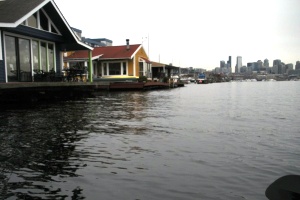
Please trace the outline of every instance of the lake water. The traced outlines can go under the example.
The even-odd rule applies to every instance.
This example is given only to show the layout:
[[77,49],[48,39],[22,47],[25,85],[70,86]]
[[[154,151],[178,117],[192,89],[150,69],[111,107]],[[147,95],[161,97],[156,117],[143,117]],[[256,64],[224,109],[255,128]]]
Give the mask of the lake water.
[[18,107],[1,107],[0,116],[0,199],[57,199],[154,200],[158,199],[171,200],[207,199],[218,200],[266,200],[264,191],[275,179],[288,174],[300,174],[300,82],[246,82],[218,83],[203,85],[189,84],[184,87],[167,90],[128,92],[102,92],[97,97],[83,100]]

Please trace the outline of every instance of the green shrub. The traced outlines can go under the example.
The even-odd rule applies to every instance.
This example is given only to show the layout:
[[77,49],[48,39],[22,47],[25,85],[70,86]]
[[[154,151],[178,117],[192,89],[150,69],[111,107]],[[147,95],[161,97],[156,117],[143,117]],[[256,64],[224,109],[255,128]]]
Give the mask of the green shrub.
[[147,82],[147,77],[146,76],[142,76],[140,77],[139,77],[138,81],[141,82]]

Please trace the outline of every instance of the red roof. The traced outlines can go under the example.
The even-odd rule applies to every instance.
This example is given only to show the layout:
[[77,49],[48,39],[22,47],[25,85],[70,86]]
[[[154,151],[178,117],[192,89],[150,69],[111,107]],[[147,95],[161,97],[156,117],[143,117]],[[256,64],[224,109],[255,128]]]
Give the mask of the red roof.
[[[141,46],[140,44],[135,44],[137,45],[129,45],[129,50],[127,50],[127,46],[126,45],[120,46],[113,46],[99,47],[95,47],[92,51],[92,57],[102,56],[99,58],[104,59],[128,59],[132,58],[137,51]],[[84,51],[75,51],[75,52],[66,58],[70,59],[87,59],[88,57],[88,51],[86,50]]]

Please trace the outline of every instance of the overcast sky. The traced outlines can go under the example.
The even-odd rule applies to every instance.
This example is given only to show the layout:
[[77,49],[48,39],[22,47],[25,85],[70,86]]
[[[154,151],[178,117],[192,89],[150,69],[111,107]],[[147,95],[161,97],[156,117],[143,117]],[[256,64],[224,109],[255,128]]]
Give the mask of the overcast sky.
[[89,38],[106,38],[112,40],[114,45],[126,45],[126,39],[130,39],[130,44],[142,44],[150,57],[150,60],[167,64],[171,63],[176,66],[185,67],[203,68],[209,70],[220,66],[220,60],[228,61],[228,56],[232,56],[232,66],[236,66],[236,56],[242,56],[243,65],[260,60],[269,59],[271,67],[274,59],[281,59],[282,62],[295,64],[300,58],[300,0],[183,0],[111,0],[107,1],[91,0],[78,1],[70,0],[54,0],[70,25],[82,31],[82,36]]

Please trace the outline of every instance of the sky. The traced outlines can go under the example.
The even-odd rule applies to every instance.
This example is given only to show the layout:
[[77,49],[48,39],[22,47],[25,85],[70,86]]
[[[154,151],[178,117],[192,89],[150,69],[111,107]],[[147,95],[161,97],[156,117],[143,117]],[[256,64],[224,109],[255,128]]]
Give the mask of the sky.
[[107,1],[91,0],[78,1],[70,0],[54,0],[70,26],[82,30],[82,36],[88,38],[106,38],[112,40],[114,45],[126,45],[126,39],[130,39],[130,44],[142,44],[151,61],[159,62],[180,67],[190,67],[210,70],[220,66],[220,60],[228,61],[228,56],[232,56],[232,67],[236,66],[236,56],[242,56],[242,64],[247,66],[247,62],[254,62],[261,60],[268,59],[271,67],[274,59],[281,59],[282,62],[295,64],[300,58],[300,0],[171,0],[111,0]]

